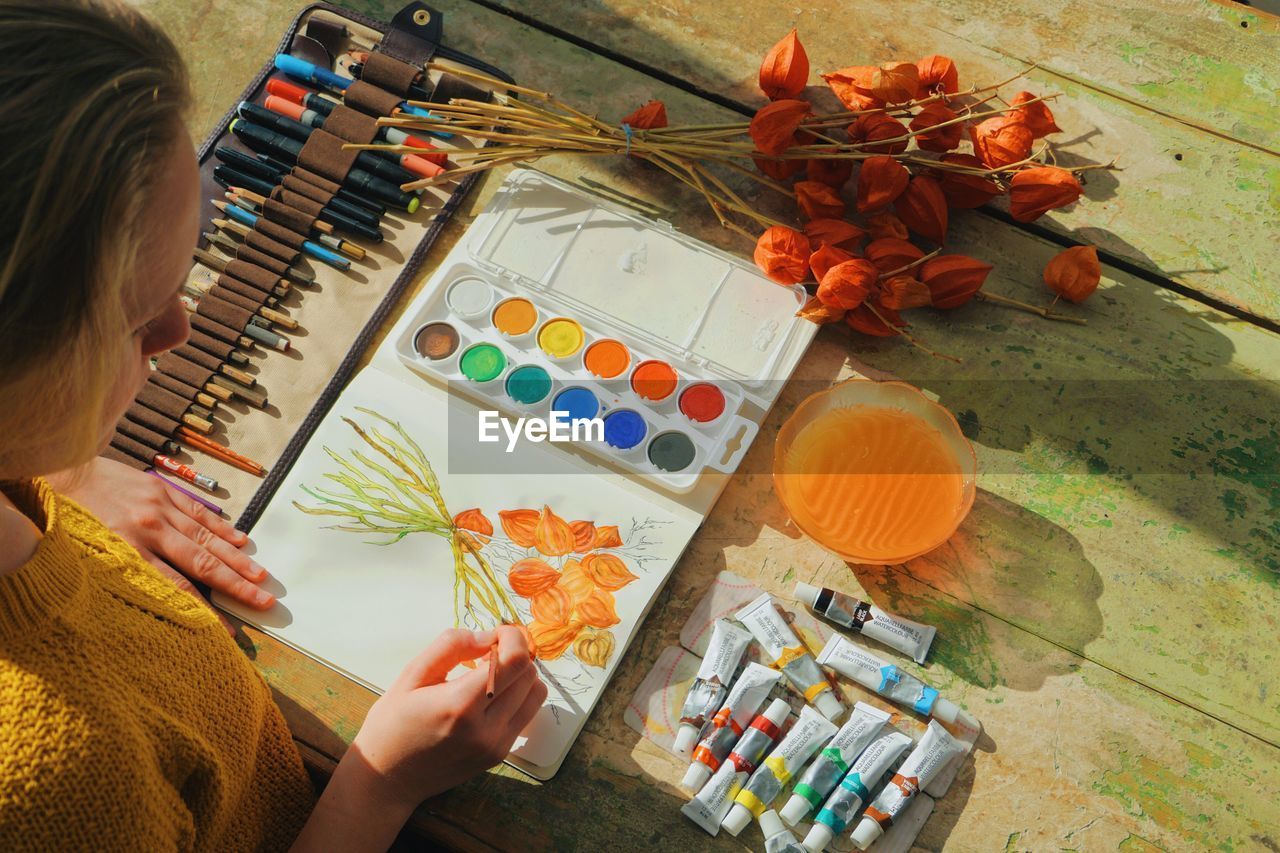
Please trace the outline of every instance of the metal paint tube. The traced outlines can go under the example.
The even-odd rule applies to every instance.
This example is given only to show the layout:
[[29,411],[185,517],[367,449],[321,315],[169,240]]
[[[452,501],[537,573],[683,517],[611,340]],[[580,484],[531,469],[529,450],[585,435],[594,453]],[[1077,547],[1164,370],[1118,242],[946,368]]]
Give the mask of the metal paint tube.
[[765,838],[765,853],[806,853],[805,849],[773,810],[768,810],[760,815],[759,820],[762,832]]
[[858,632],[864,636],[910,656],[918,663],[923,665],[937,628],[884,612],[872,604],[831,589],[798,583],[794,595],[818,614],[835,623]]
[[675,737],[674,751],[678,756],[689,757],[705,724],[720,707],[728,692],[728,687],[751,639],[750,633],[724,619],[718,619],[713,624],[708,648],[682,706],[680,724]]
[[911,737],[900,731],[893,730],[879,738],[864,750],[816,815],[814,824],[804,840],[805,849],[818,853],[836,836],[843,832],[870,794],[893,764],[912,743]]
[[858,849],[864,850],[890,827],[896,817],[900,816],[922,788],[929,784],[940,770],[965,751],[965,745],[948,733],[937,721],[933,719],[916,747],[867,809],[851,837]]
[[778,738],[781,726],[790,714],[790,707],[786,700],[779,698],[773,700],[765,712],[756,717],[735,745],[729,756],[693,799],[682,807],[681,811],[711,835],[717,835],[721,824],[741,786],[755,768],[760,758]]
[[731,751],[747,724],[751,720],[781,677],[780,672],[753,662],[748,664],[731,688],[729,694],[712,720],[701,741],[693,753],[693,760],[682,782],[682,786],[693,791],[701,789]]
[[855,706],[850,718],[809,766],[797,784],[789,801],[781,811],[781,820],[794,826],[820,806],[849,770],[852,763],[880,733],[891,717],[888,713],[859,701]]
[[811,706],[805,705],[802,709],[797,722],[777,746],[752,774],[742,789],[734,798],[734,803],[721,826],[735,836],[750,823],[753,817],[758,818],[769,808],[805,762],[836,733],[837,727]]
[[764,647],[766,653],[794,686],[829,720],[834,720],[843,714],[844,709],[812,656],[785,620],[769,594],[765,593],[740,610],[736,616]]
[[939,696],[938,691],[925,683],[842,636],[837,634],[829,640],[817,658],[818,662],[833,669],[838,673],[897,703],[924,715],[930,715],[946,723],[960,722],[968,728],[979,728],[977,721],[953,703]]

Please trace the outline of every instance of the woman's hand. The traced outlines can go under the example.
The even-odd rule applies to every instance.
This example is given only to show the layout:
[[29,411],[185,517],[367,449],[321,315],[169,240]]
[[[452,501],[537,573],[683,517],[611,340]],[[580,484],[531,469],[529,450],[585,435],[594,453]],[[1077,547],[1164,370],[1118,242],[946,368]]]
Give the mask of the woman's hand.
[[[507,626],[480,633],[457,629],[446,631],[404,669],[396,681],[371,708],[362,727],[326,789],[294,849],[386,849],[414,808],[422,801],[466,781],[505,759],[519,733],[530,723],[547,697],[547,689],[539,677],[524,633],[519,628]],[[494,698],[486,697],[488,664],[480,661],[497,642],[497,665]],[[476,660],[477,667],[448,682],[444,679],[459,663]]]
[[191,581],[198,581],[250,607],[261,610],[270,607],[276,599],[257,585],[268,579],[265,571],[240,549],[249,542],[249,537],[207,509],[154,477],[100,456],[81,471],[66,471],[48,478],[54,487],[92,512],[103,524],[132,545],[146,559],[186,591],[200,597]]

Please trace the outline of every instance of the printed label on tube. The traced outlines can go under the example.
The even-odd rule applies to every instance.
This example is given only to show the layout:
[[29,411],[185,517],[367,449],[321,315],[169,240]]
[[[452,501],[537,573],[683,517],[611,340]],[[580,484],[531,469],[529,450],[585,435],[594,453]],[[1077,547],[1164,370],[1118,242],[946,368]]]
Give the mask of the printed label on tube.
[[830,720],[839,717],[843,709],[813,657],[801,642],[776,607],[772,597],[767,592],[737,612],[737,617],[764,647],[766,653],[794,686]]
[[682,812],[709,833],[715,836],[743,783],[751,774],[760,758],[776,740],[780,732],[780,727],[791,710],[784,699],[775,699],[764,713],[757,716],[742,735],[715,774],[689,803],[682,807]]
[[911,738],[904,733],[896,730],[881,737],[866,748],[828,798],[815,818],[815,822],[828,828],[833,836],[842,833],[863,803],[868,799],[873,788],[894,762],[912,743]]
[[924,664],[931,643],[936,633],[936,628],[885,612],[874,605],[835,590],[800,584],[797,588],[797,597],[805,600],[814,611],[837,624],[859,632],[865,636],[910,656],[918,663]]
[[708,721],[720,707],[726,696],[730,682],[741,661],[751,637],[748,632],[726,620],[718,619],[713,625],[709,646],[682,706],[680,724],[676,737],[676,754],[688,757],[691,752],[695,741]]
[[840,674],[900,704],[925,715],[930,714],[939,695],[937,690],[901,670],[896,666],[880,658],[841,635],[834,635],[819,654],[818,662],[833,669]]
[[813,809],[818,807],[850,769],[853,762],[881,732],[890,719],[889,713],[860,702],[855,705],[850,718],[808,767],[795,787],[791,798],[781,815],[783,820],[793,825],[801,820]]
[[939,771],[965,750],[964,745],[950,734],[936,720],[930,722],[924,735],[904,763],[867,809],[854,835],[855,844],[864,849],[892,824],[895,818],[901,815],[921,789],[929,784]]
[[693,764],[702,764],[710,771],[717,770],[765,699],[780,678],[780,673],[768,667],[753,662],[748,664],[730,690],[726,699],[710,722],[699,744],[693,753]]
[[798,720],[791,730],[752,774],[743,788],[735,797],[735,805],[745,807],[756,819],[769,807],[811,755],[827,742],[836,731],[836,726],[811,706],[805,705],[802,709]]

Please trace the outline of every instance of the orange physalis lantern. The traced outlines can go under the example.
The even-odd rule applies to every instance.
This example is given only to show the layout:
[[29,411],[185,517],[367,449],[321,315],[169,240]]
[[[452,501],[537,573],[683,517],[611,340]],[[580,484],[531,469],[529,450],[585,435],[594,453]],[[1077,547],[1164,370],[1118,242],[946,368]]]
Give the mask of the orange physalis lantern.
[[1057,167],[1045,166],[1018,171],[1011,180],[1009,192],[1011,217],[1020,222],[1030,222],[1049,210],[1059,208],[1075,202],[1084,191],[1072,172]]
[[919,83],[918,69],[914,63],[894,62],[880,65],[872,76],[871,95],[889,104],[899,104],[908,102],[914,99]]
[[1012,121],[1003,116],[996,116],[982,122],[969,130],[976,155],[989,168],[996,169],[1024,160],[1030,155],[1034,139],[1032,132],[1025,124],[1019,121]]
[[870,306],[864,304],[846,314],[845,321],[852,329],[863,334],[879,337],[890,337],[900,334],[894,327],[902,328],[907,325],[896,311],[882,306],[876,308],[874,313]]
[[574,536],[574,553],[584,553],[591,550],[595,547],[596,533],[595,525],[589,521],[578,520],[570,522],[570,528]]
[[772,102],[762,107],[757,112],[749,124],[748,132],[760,152],[772,156],[779,156],[795,143],[796,131],[810,111],[810,106],[807,101],[786,99]]
[[810,255],[809,264],[815,278],[820,281],[831,267],[848,260],[853,260],[856,256],[850,252],[824,243]]
[[930,291],[924,284],[912,276],[904,274],[892,277],[880,283],[881,292],[880,299],[880,305],[896,311],[931,305],[932,298]]
[[538,558],[528,558],[519,561],[512,565],[508,573],[508,583],[516,594],[526,598],[530,598],[549,589],[560,581],[562,575],[546,562]]
[[829,218],[840,218],[845,210],[845,203],[836,190],[827,184],[816,181],[799,181],[794,186],[797,204],[803,216],[806,220]]
[[805,166],[806,161],[795,159],[776,160],[758,157],[752,157],[753,161],[761,173],[778,181],[785,181],[802,171]]
[[[941,189],[950,207],[962,209],[973,209],[982,205],[1001,194],[1001,189],[996,183],[983,175],[960,172],[939,170],[936,174]],[[970,154],[952,153],[943,155],[941,161],[983,170],[987,168],[978,158]]]
[[584,557],[581,562],[582,570],[598,588],[616,592],[638,578],[629,571],[622,559],[612,554],[593,553]]
[[864,252],[865,258],[874,265],[882,275],[901,269],[924,257],[924,252],[912,243],[896,238],[881,238],[868,244]]
[[624,546],[620,537],[617,525],[605,525],[596,527],[595,548],[618,548]]
[[798,38],[797,32],[794,28],[790,33],[771,48],[764,58],[759,71],[759,84],[766,96],[773,100],[794,98],[800,94],[806,86],[809,74],[809,61],[806,53]]
[[967,303],[981,288],[993,266],[964,255],[955,254],[938,256],[927,261],[919,267],[919,278],[930,291],[933,306],[942,309],[952,309]]
[[554,585],[530,598],[530,611],[535,621],[548,625],[567,625],[573,609],[573,604],[568,594],[563,588]]
[[856,145],[874,153],[887,154],[896,154],[904,152],[908,143],[906,137],[907,129],[901,122],[883,113],[869,113],[861,116],[847,128],[851,141]]
[[942,103],[931,103],[922,108],[911,121],[909,129],[917,134],[914,138],[918,147],[924,150],[936,152],[945,152],[950,151],[959,145],[964,131],[963,122],[956,121],[952,124],[943,125],[956,119],[956,114]]
[[878,272],[875,266],[865,259],[855,258],[838,264],[830,268],[822,278],[817,291],[817,297],[826,305],[838,308],[851,309],[859,307],[875,287],[878,277]]
[[668,121],[664,103],[659,100],[652,100],[622,119],[620,123],[627,125],[634,129],[650,129],[668,127]]
[[888,155],[879,155],[866,159],[860,167],[856,195],[856,207],[859,212],[864,213],[886,207],[894,202],[906,188],[910,179],[910,172],[900,163]]
[[895,203],[895,209],[898,216],[909,229],[938,244],[945,242],[945,236],[948,223],[948,210],[945,198],[936,180],[926,175],[918,175],[912,178],[907,188]]
[[605,630],[594,630],[587,628],[574,640],[572,646],[574,653],[583,664],[603,669],[608,663],[616,648],[616,641],[612,632]]
[[1034,138],[1038,139],[1051,133],[1062,132],[1056,124],[1053,115],[1044,101],[1037,101],[1029,104],[1036,96],[1029,92],[1023,91],[1016,94],[1009,103],[1018,108],[1015,115],[1024,122],[1031,131]]
[[595,589],[587,598],[576,606],[574,615],[586,625],[595,628],[602,629],[611,627],[619,623],[614,596],[611,592],[601,589]]
[[580,561],[576,559],[571,558],[566,560],[559,579],[558,584],[569,596],[572,602],[576,605],[586,600],[596,588],[594,584],[582,569]]
[[907,228],[895,214],[886,211],[877,213],[867,217],[868,233],[873,240],[892,238],[906,240],[909,235]]
[[540,515],[537,511],[529,509],[502,511],[498,513],[501,526],[506,534],[515,544],[526,548],[533,547],[535,543],[537,526]]
[[831,245],[838,246],[859,241],[866,234],[862,229],[846,220],[827,218],[812,219],[804,225],[804,232],[809,239],[811,246]]
[[820,325],[837,322],[845,316],[845,309],[828,306],[821,301],[817,296],[809,298],[803,307],[797,312],[796,316]]
[[754,262],[771,279],[781,284],[790,285],[803,281],[809,277],[808,258],[811,252],[809,239],[802,233],[784,226],[772,226],[763,233],[759,239],[754,253]]
[[819,181],[837,189],[841,187],[848,181],[852,174],[853,164],[848,159],[832,158],[816,158],[805,161],[807,176],[810,180]]
[[950,94],[956,93],[959,89],[957,68],[950,58],[940,55],[929,55],[916,62],[919,81],[918,97],[922,97],[939,92]]
[[571,553],[574,547],[574,535],[568,524],[551,510],[548,506],[544,506],[535,529],[535,546],[540,553],[549,556],[561,556]]
[[831,73],[821,75],[823,79],[846,108],[851,111],[861,111],[883,107],[883,101],[873,95],[871,91],[874,76],[878,69],[874,66],[851,66]]
[[1091,246],[1077,246],[1065,250],[1051,259],[1044,269],[1044,280],[1048,287],[1063,298],[1075,303],[1081,303],[1095,291],[1100,281],[1101,269],[1096,248]]
[[537,658],[544,660],[554,660],[562,656],[583,628],[582,624],[577,622],[571,622],[565,625],[549,625],[534,619],[527,627],[532,638]]

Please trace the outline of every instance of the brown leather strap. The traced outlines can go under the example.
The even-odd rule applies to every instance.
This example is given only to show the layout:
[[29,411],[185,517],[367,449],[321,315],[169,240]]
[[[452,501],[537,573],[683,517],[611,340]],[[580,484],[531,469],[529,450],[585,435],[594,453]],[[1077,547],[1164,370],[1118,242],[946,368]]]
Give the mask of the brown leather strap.
[[207,292],[205,299],[212,297],[254,313],[264,304],[265,296],[257,302],[231,290],[216,285]]
[[138,469],[144,471],[152,467],[150,457],[145,460],[140,459],[129,453],[119,449],[113,444],[103,450],[100,455],[104,457]]
[[[343,103],[347,106],[372,116],[390,116],[403,99],[376,86],[357,80],[344,91]],[[323,174],[327,174],[322,170],[316,169]],[[316,135],[313,131],[311,139]]]
[[432,90],[431,101],[436,103],[447,104],[452,99],[488,102],[492,99],[491,93],[455,75],[444,72]]
[[117,434],[126,436],[158,452],[163,452],[169,439],[164,435],[145,426],[136,423],[127,418],[123,418],[117,423],[116,430]]
[[266,291],[272,290],[278,283],[283,273],[277,274],[269,270],[241,260],[234,260],[227,263],[225,270],[226,274],[246,282]]
[[421,74],[422,70],[421,66],[415,66],[378,51],[369,54],[362,70],[360,79],[389,91],[403,96],[409,91],[410,85],[414,83]]
[[[309,214],[305,210],[291,206],[283,201],[268,197],[263,205],[263,215],[268,221],[280,224],[291,230],[300,234],[309,234],[314,225],[318,210],[313,214]],[[309,204],[314,205],[310,200],[302,199]],[[259,224],[263,223],[260,217]]]
[[242,330],[253,315],[252,311],[247,310],[212,296],[207,295],[200,300],[197,309],[197,315],[213,320],[231,329]]
[[272,257],[286,264],[294,264],[298,259],[301,252],[273,239],[258,231],[250,231],[245,235],[244,242],[255,249]]
[[179,419],[185,414],[191,405],[191,401],[164,389],[151,382],[147,382],[135,398],[137,402],[153,410],[172,418]]
[[[180,424],[180,419],[170,418],[152,410],[135,401],[126,411],[126,418],[159,433],[167,435],[172,435]],[[161,364],[170,354],[160,357]]]
[[234,346],[238,342],[239,332],[212,318],[197,312],[189,317],[193,330],[197,330],[225,344]]
[[[216,371],[223,362],[223,360],[207,353],[188,344],[184,344],[171,352],[172,355],[186,359],[200,365]],[[164,356],[160,358],[158,365],[163,369]]]
[[284,175],[280,184],[273,189],[272,197],[281,197],[285,190],[305,197],[325,206],[332,198],[336,190],[328,191],[294,174]]
[[364,144],[371,142],[376,138],[378,130],[377,119],[373,116],[358,111],[347,106],[340,105],[335,107],[326,119],[324,127],[326,131],[353,143]]
[[299,164],[328,178],[341,182],[349,172],[359,152],[354,150],[343,150],[345,140],[322,129],[313,130],[299,153],[298,160]]
[[[278,277],[283,276],[288,267],[286,263],[259,250],[246,241],[238,245],[236,253],[236,259],[245,263],[256,265],[272,272]],[[255,228],[259,229],[264,221],[263,217],[259,219]]]
[[228,290],[255,302],[257,306],[263,305],[272,294],[227,275],[218,275],[216,289]]
[[330,180],[319,174],[299,166],[294,168],[291,174],[292,177],[318,188],[329,194],[329,197],[337,193],[340,188],[340,184]]
[[162,366],[162,372],[179,380],[190,386],[201,389],[208,383],[214,374],[213,370],[204,368],[183,359],[178,358],[170,360]]
[[278,186],[273,191],[272,195],[267,203],[281,203],[304,213],[317,219],[326,204],[311,198],[304,194],[295,192],[285,188]]
[[[194,327],[194,316],[193,319],[193,327],[188,340],[189,345],[208,354],[221,362],[229,360],[231,352],[237,347],[232,343],[221,341],[201,330]],[[207,322],[207,318],[200,319]]]
[[166,390],[179,395],[190,401],[195,401],[201,390],[177,378],[159,371],[153,371],[148,381],[153,383]]
[[255,229],[280,242],[300,250],[306,238],[303,234],[295,231],[279,223],[260,217],[255,225]]

